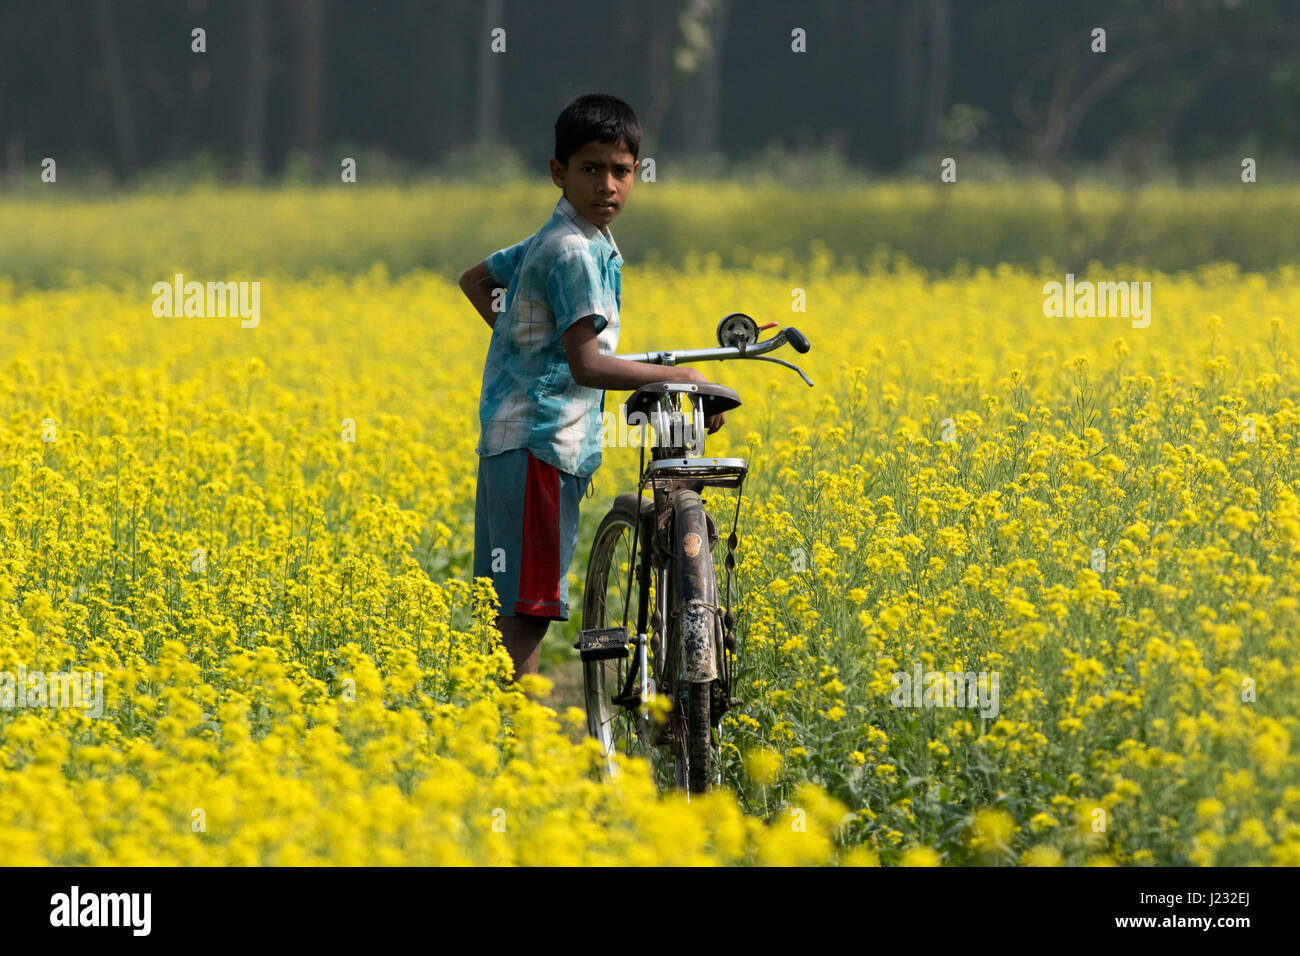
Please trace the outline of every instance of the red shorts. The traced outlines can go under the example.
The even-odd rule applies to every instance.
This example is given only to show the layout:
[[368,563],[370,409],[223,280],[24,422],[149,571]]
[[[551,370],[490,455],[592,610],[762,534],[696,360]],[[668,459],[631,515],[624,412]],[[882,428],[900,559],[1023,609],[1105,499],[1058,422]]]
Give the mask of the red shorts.
[[474,577],[490,577],[495,584],[502,616],[529,615],[561,620],[569,619],[568,570],[577,545],[579,506],[591,479],[568,474],[539,459],[526,449],[516,449],[496,455],[480,456],[476,494]]

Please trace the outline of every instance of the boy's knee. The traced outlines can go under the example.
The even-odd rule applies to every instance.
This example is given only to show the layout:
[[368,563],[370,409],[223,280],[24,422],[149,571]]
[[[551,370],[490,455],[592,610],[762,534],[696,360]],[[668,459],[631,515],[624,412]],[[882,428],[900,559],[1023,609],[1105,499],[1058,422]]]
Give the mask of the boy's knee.
[[509,633],[524,636],[542,636],[548,628],[551,619],[531,614],[518,614],[516,615],[499,615],[497,619],[497,629],[504,634]]
[[519,616],[525,623],[524,625],[530,633],[534,634],[539,637],[543,636],[548,628],[551,621],[550,618],[533,615],[524,614]]

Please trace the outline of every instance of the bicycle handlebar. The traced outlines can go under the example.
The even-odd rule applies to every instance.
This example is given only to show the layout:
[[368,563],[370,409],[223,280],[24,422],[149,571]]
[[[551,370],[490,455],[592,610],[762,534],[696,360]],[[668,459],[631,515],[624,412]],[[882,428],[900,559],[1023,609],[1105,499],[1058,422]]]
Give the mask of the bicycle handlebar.
[[729,347],[686,350],[662,350],[632,354],[616,355],[620,359],[673,366],[685,361],[724,361],[730,359],[751,359],[774,362],[796,371],[809,387],[814,385],[803,371],[796,366],[779,358],[764,357],[765,353],[772,351],[788,343],[801,354],[807,353],[811,346],[806,337],[795,328],[790,327],[782,330],[768,341]]

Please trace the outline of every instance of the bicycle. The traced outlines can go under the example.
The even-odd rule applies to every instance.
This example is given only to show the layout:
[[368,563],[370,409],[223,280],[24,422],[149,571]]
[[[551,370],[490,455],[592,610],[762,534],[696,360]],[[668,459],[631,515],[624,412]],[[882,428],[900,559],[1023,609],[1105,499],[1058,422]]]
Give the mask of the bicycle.
[[[637,388],[623,408],[628,427],[649,426],[653,437],[648,467],[642,430],[638,491],[618,495],[595,533],[587,566],[582,625],[576,645],[582,660],[588,731],[601,745],[601,772],[606,779],[618,776],[616,752],[648,758],[660,784],[670,761],[674,786],[690,794],[707,791],[714,766],[714,734],[727,710],[743,702],[732,696],[730,655],[735,653],[734,616],[731,609],[731,576],[734,569],[740,504],[748,465],[744,459],[704,456],[705,418],[740,406],[739,394],[723,385],[662,382]],[[670,366],[689,361],[750,359],[774,362],[796,371],[811,388],[813,384],[797,365],[765,355],[787,343],[802,354],[810,350],[808,339],[791,326],[758,343],[759,332],[778,325],[774,321],[761,327],[748,315],[731,312],[717,325],[718,348],[640,353],[619,358]],[[736,507],[726,560],[725,609],[719,605],[713,554],[718,538],[717,526],[699,494],[705,486],[737,490]],[[681,399],[691,398],[692,416],[688,420]],[[643,497],[647,487],[653,491],[653,501]],[[662,721],[651,711],[666,710]]]

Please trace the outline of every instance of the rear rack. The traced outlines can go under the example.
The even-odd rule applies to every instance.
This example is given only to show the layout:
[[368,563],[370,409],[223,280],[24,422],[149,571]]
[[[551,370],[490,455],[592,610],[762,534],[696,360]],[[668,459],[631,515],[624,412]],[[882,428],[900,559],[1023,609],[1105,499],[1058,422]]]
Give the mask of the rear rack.
[[645,485],[657,489],[666,489],[674,481],[693,481],[701,484],[727,488],[737,488],[747,472],[747,462],[742,458],[729,458],[688,457],[684,458],[661,458],[652,460],[646,468]]

